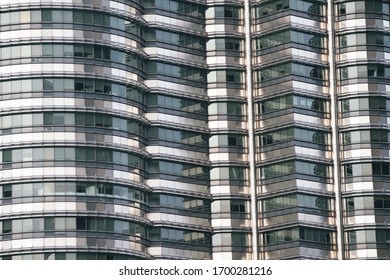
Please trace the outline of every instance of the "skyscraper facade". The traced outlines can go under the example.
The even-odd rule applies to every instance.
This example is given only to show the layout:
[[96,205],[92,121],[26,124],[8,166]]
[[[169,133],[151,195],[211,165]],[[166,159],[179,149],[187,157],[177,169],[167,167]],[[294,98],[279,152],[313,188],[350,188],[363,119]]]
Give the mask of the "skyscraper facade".
[[258,0],[252,1],[168,0],[1,0],[0,8],[0,259],[383,259],[390,259],[390,165],[388,115],[390,24],[389,1]]

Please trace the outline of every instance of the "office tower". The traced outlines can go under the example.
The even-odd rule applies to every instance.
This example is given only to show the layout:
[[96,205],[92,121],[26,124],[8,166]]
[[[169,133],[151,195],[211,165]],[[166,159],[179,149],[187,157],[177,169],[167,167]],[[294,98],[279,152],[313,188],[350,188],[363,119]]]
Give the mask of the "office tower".
[[144,66],[147,55],[143,50],[144,42],[141,36],[146,23],[141,17],[143,8],[139,4],[108,1],[28,1],[1,1],[1,47],[2,60],[1,73],[2,167],[1,171],[2,199],[1,213],[2,229],[1,258],[46,259],[116,259],[149,258],[146,235],[150,222],[146,217],[148,187],[145,183],[146,175],[146,162],[149,156],[145,149],[145,134],[149,121],[145,116],[144,92],[146,88]]
[[388,1],[270,0],[266,1],[94,0],[2,0],[0,4],[0,125],[1,129],[0,210],[0,259],[380,259],[388,259],[390,234],[388,226],[389,196],[388,99],[388,66],[390,13]]
[[388,57],[389,36],[388,32],[389,10],[389,3],[385,1],[356,1],[336,4],[337,15],[335,24],[338,29],[336,35],[338,50],[336,54],[337,67],[339,116],[341,151],[339,152],[342,195],[342,211],[344,225],[345,253],[345,258],[372,258],[389,259],[389,229],[388,225],[389,191],[389,174],[388,121],[387,116],[389,108],[388,94],[389,90],[388,81],[389,76]]
[[284,258],[336,258],[335,198],[336,186],[333,170],[331,111],[331,92],[329,59],[332,55],[327,36],[326,2],[299,1],[276,1],[260,2],[253,7],[255,16],[253,26],[254,55],[253,62],[255,117],[255,135],[257,144],[256,157],[256,166],[258,178],[259,198],[258,205],[260,228],[261,253],[265,259]]

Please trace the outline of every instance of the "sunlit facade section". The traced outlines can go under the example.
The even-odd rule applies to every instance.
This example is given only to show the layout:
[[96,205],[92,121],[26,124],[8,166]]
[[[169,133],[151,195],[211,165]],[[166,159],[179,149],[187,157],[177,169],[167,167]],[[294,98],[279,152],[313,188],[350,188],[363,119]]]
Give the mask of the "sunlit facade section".
[[0,255],[2,259],[149,259],[153,257],[148,253],[148,231],[151,224],[147,217],[147,194],[150,188],[145,185],[147,162],[150,156],[145,149],[146,141],[145,134],[149,122],[145,116],[145,63],[147,55],[143,50],[144,44],[142,35],[147,23],[142,19],[143,9],[137,2],[95,1],[93,8],[84,5],[82,1],[53,1],[50,6],[40,1],[2,1],[0,19],[1,56],[0,77],[0,125],[1,129],[0,212]]

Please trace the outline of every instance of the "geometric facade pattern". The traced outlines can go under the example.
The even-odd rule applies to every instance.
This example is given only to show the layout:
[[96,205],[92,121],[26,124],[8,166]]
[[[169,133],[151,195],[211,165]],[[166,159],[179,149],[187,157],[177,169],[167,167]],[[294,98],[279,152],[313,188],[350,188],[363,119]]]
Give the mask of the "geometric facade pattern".
[[2,0],[0,8],[0,259],[322,259],[389,259],[390,255],[390,45],[390,14],[388,1],[260,0],[249,1],[173,0]]

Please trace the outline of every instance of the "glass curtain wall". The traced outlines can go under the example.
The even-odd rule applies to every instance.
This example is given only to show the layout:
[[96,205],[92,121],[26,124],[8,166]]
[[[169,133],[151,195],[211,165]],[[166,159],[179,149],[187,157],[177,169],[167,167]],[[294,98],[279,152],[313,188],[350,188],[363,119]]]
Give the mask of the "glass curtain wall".
[[151,157],[147,164],[149,175],[147,183],[151,190],[148,217],[153,224],[150,234],[150,247],[148,251],[156,259],[212,259],[212,234],[210,217],[211,199],[209,188],[210,180],[210,166],[208,158],[208,150],[209,130],[207,124],[208,101],[207,94],[207,75],[205,18],[206,6],[204,1],[144,0],[145,13],[144,18],[149,24],[144,34],[145,44],[144,49],[149,58],[146,68],[147,79],[146,84],[150,90],[147,99],[147,115],[150,125],[146,132],[147,136],[147,150]]
[[210,102],[208,109],[208,124],[211,136],[209,142],[211,168],[210,177],[210,189],[213,198],[212,205],[213,247],[213,259],[251,259],[252,246],[251,235],[250,202],[248,161],[248,153],[246,89],[244,25],[244,6],[242,2],[236,1],[224,1],[216,3],[215,1],[207,1],[208,7],[206,14],[206,29],[208,38],[207,45],[207,60],[209,68],[208,79],[208,95]]
[[275,0],[273,1],[256,1],[252,3],[252,43],[255,113],[255,122],[258,214],[260,251],[260,259],[336,259],[336,239],[332,163],[329,90],[327,55],[327,8],[326,1],[305,1]]
[[390,251],[388,244],[389,198],[390,183],[389,179],[388,118],[389,107],[388,90],[388,80],[390,76],[387,60],[389,49],[389,37],[385,27],[389,25],[389,1],[338,1],[335,6],[337,70],[337,87],[339,99],[340,140],[340,148],[343,207],[345,254],[345,259],[389,259]]
[[147,55],[143,51],[144,43],[142,35],[146,26],[141,19],[144,10],[138,1],[128,1],[120,3],[115,1],[94,1],[94,9],[89,9],[79,1],[55,1],[49,6],[39,1],[16,1],[11,1],[12,10],[6,1],[1,1],[0,28],[1,47],[0,86],[1,135],[0,158],[1,163],[0,206],[1,217],[0,226],[0,259],[148,259],[152,257],[147,250],[150,222],[147,216],[148,188],[145,184],[147,163],[150,157],[145,149],[148,121],[145,116],[145,63]]

